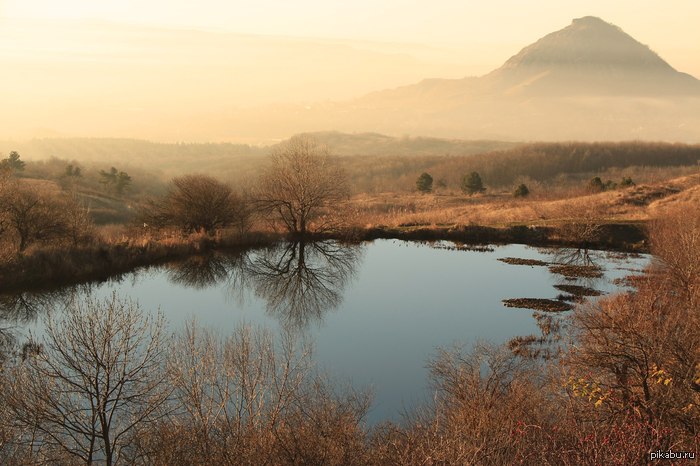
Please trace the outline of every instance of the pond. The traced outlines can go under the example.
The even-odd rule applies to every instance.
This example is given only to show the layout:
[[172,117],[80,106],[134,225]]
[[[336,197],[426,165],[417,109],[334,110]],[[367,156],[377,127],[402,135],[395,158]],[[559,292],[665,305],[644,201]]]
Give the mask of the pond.
[[[431,399],[426,365],[439,347],[487,341],[497,344],[506,343],[514,337],[543,334],[531,310],[504,306],[504,298],[555,298],[563,293],[554,285],[582,285],[607,293],[618,291],[615,280],[642,270],[650,257],[593,251],[538,249],[518,244],[471,249],[448,242],[420,243],[392,240],[379,240],[357,245],[343,245],[333,242],[300,244],[284,243],[273,247],[224,254],[215,253],[155,267],[143,268],[105,282],[42,293],[32,292],[0,296],[0,327],[14,326],[20,335],[29,331],[41,333],[38,316],[45,306],[66,302],[71,295],[89,293],[95,297],[128,296],[147,310],[162,310],[173,332],[195,317],[199,324],[225,334],[242,323],[264,326],[276,333],[287,327],[313,342],[315,363],[336,380],[374,391],[374,402],[367,418],[370,423],[386,420],[400,421],[401,412]],[[548,263],[581,265],[600,268],[601,277],[575,278],[553,273],[548,266],[506,263],[503,258],[531,259]]]

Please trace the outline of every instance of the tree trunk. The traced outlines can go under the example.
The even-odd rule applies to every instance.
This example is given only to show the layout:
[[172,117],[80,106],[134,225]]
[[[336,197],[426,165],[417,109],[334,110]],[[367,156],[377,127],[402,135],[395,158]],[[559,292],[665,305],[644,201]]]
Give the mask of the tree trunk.
[[20,237],[19,252],[21,253],[25,251],[25,250],[28,245],[28,239],[26,235],[20,233]]

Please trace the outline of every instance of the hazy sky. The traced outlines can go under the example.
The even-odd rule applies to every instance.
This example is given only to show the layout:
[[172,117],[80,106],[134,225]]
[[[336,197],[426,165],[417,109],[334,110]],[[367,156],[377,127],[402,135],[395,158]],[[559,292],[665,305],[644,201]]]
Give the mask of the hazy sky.
[[[0,139],[48,135],[117,136],[170,140],[259,140],[250,130],[235,123],[246,108],[260,110],[259,134],[268,134],[269,105],[300,104],[304,108],[353,99],[374,91],[413,84],[427,78],[459,78],[483,75],[497,68],[524,47],[547,34],[567,27],[575,17],[594,15],[616,25],[651,48],[675,68],[700,78],[700,0],[665,1],[631,0],[491,0],[171,0],[0,0],[0,58],[4,71],[0,80],[0,102],[12,111],[0,112]],[[291,133],[284,122],[278,134]]]
[[336,38],[415,43],[427,45],[464,47],[452,52],[461,57],[470,57],[485,74],[518,49],[547,33],[565,27],[572,18],[589,15],[598,16],[621,27],[634,37],[650,46],[677,68],[700,77],[700,27],[700,0],[670,0],[663,2],[656,0],[493,0],[488,2],[468,0],[175,0],[0,0],[2,18],[96,19],[135,23],[209,29],[231,32],[323,38]]

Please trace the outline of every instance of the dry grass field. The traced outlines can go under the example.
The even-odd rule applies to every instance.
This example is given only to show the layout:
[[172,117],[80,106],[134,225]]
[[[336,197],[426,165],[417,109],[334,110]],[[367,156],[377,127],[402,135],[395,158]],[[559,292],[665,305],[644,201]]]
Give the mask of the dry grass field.
[[546,225],[557,226],[583,220],[595,220],[600,223],[645,221],[663,213],[667,209],[700,204],[700,174],[676,178],[665,181],[598,193],[589,193],[584,190],[574,190],[554,195],[543,195],[517,199],[509,192],[487,193],[469,196],[459,193],[398,193],[362,194],[352,197],[345,206],[348,212],[348,222],[360,227],[386,226],[390,227],[480,225],[497,227],[519,225]]

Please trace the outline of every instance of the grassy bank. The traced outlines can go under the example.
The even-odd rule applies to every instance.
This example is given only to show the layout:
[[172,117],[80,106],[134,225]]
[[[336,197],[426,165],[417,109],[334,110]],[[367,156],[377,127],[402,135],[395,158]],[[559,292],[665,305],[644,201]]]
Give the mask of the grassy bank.
[[588,239],[577,239],[568,233],[568,228],[582,228],[574,224],[558,227],[518,225],[506,227],[496,227],[473,225],[435,226],[410,226],[393,228],[389,227],[375,227],[352,231],[348,233],[352,238],[364,240],[385,239],[399,239],[411,241],[423,241],[446,240],[473,245],[496,244],[521,244],[545,247],[566,247],[594,249],[608,249],[629,252],[649,252],[643,222],[632,222],[628,223],[614,223],[598,225],[599,231],[596,236]]
[[0,292],[18,289],[44,289],[96,280],[103,280],[118,274],[128,272],[140,266],[154,265],[202,253],[211,250],[229,250],[269,245],[282,237],[271,233],[247,233],[211,236],[197,234],[181,237],[156,238],[143,236],[122,239],[118,241],[102,241],[83,246],[54,246],[34,249],[23,255],[16,255],[6,260],[0,267]]
[[[412,241],[446,240],[472,245],[517,243],[540,247],[564,247],[613,250],[629,252],[649,252],[646,227],[652,219],[662,217],[669,211],[692,209],[700,199],[700,176],[694,175],[665,181],[659,184],[634,186],[626,189],[596,193],[575,192],[566,197],[537,195],[517,200],[508,192],[473,195],[437,193],[386,193],[378,195],[358,195],[336,205],[332,222],[336,227],[332,233],[310,234],[309,239],[335,239],[343,241],[369,241],[377,239],[396,239]],[[246,233],[231,228],[217,231],[214,235],[198,234],[184,235],[172,229],[167,231],[135,226],[102,226],[88,243],[76,246],[69,241],[37,242],[21,254],[14,253],[9,243],[0,262],[0,290],[43,289],[107,278],[142,266],[158,264],[195,255],[210,250],[223,250],[267,245],[289,237],[266,217],[253,218],[250,231]]]
[[[36,247],[24,254],[11,256],[0,265],[0,292],[21,289],[44,289],[96,280],[104,280],[112,276],[130,271],[140,266],[155,265],[213,250],[223,251],[264,246],[287,238],[281,233],[269,232],[223,233],[212,236],[201,234],[159,237],[147,235],[124,236],[114,239],[108,239],[83,246],[57,245],[46,247]],[[584,240],[577,239],[565,228],[520,225],[505,227],[496,227],[469,225],[440,226],[372,227],[351,227],[327,234],[310,236],[309,240],[332,239],[343,241],[369,241],[377,239],[398,239],[410,241],[425,241],[446,240],[472,245],[517,243],[543,247],[566,247],[617,250],[631,252],[648,252],[643,222],[601,225],[595,237]]]

